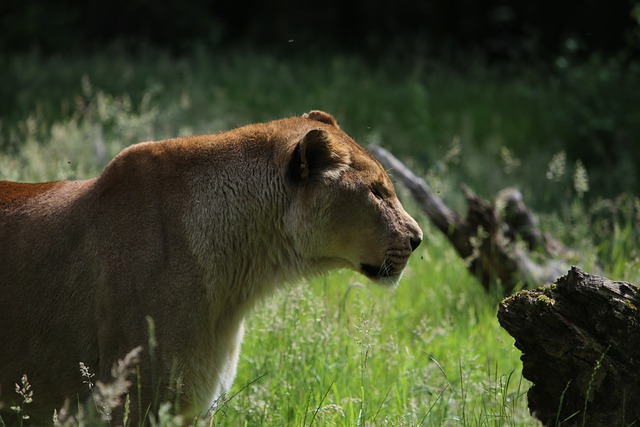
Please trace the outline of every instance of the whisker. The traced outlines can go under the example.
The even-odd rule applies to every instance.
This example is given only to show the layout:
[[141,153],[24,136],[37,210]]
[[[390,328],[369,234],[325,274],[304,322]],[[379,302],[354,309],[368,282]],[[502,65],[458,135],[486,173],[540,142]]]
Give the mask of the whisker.
[[392,271],[392,268],[389,262],[388,256],[385,255],[385,256],[379,270],[379,276],[384,277],[388,277]]

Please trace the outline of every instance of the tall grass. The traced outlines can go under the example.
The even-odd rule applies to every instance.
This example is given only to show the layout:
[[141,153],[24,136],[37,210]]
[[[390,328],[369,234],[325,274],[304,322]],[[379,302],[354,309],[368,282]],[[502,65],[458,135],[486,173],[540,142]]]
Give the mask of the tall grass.
[[445,241],[428,228],[426,244],[411,262],[407,276],[396,290],[378,288],[359,283],[360,277],[348,272],[338,273],[284,290],[250,317],[237,384],[245,384],[262,375],[261,379],[231,401],[224,412],[215,418],[217,425],[307,425],[312,418],[324,425],[535,425],[526,409],[526,384],[522,382],[517,351],[508,335],[495,322],[496,298],[486,294],[466,272],[465,267]]
[[[638,244],[640,201],[629,194],[618,199],[593,197],[575,182],[577,163],[567,155],[561,142],[568,132],[548,111],[550,102],[559,102],[561,92],[551,79],[538,81],[532,73],[502,75],[481,67],[465,73],[418,61],[405,68],[383,61],[375,65],[345,56],[281,60],[274,55],[251,53],[212,55],[201,52],[175,59],[157,51],[134,58],[117,51],[83,58],[41,58],[37,54],[0,59],[0,77],[14,83],[1,89],[10,101],[0,106],[0,179],[35,181],[82,178],[97,175],[109,159],[126,146],[139,141],[224,130],[253,121],[267,120],[319,108],[333,113],[346,130],[362,143],[381,142],[422,171],[436,191],[451,205],[463,209],[457,185],[462,180],[487,198],[506,185],[519,185],[529,203],[544,210],[542,226],[577,250],[594,254],[613,278],[640,282]],[[525,406],[528,384],[521,376],[520,354],[495,318],[498,296],[489,294],[468,274],[463,262],[407,197],[402,197],[409,211],[418,217],[425,231],[425,242],[414,255],[405,278],[396,290],[373,287],[356,274],[342,271],[286,288],[257,308],[250,317],[234,390],[214,407],[210,426],[292,425],[495,426],[537,425]]]

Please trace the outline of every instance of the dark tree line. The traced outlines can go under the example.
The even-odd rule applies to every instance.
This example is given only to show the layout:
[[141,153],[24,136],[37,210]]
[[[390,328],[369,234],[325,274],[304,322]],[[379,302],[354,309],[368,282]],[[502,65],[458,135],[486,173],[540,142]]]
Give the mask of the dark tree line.
[[44,52],[95,49],[115,40],[150,43],[178,51],[190,48],[195,43],[218,47],[239,44],[273,47],[284,46],[292,40],[317,48],[356,50],[373,53],[382,48],[404,48],[408,50],[477,49],[499,58],[531,54],[539,55],[555,51],[568,39],[576,39],[593,50],[614,51],[631,45],[638,32],[638,25],[631,13],[636,0],[581,0],[524,2],[513,0],[445,0],[374,2],[368,0],[308,2],[287,0],[228,2],[208,0],[162,1],[140,0],[89,0],[82,2],[71,0],[3,0],[0,4],[0,52],[6,52],[37,48]]

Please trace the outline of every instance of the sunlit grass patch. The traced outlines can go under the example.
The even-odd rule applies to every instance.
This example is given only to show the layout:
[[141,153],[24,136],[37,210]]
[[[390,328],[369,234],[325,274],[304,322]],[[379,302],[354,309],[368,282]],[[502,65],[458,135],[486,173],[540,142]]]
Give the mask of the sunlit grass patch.
[[[495,299],[485,294],[441,237],[433,236],[411,262],[407,276],[395,290],[360,282],[360,276],[347,272],[340,272],[286,289],[258,309],[249,321],[236,386],[240,387],[258,377],[262,377],[230,401],[226,410],[215,418],[217,425],[252,425],[256,423],[295,425],[314,420],[324,425],[535,425],[526,408],[527,382],[522,380],[517,353],[509,336],[501,330],[495,318]],[[440,254],[439,263],[430,260],[434,253]]]

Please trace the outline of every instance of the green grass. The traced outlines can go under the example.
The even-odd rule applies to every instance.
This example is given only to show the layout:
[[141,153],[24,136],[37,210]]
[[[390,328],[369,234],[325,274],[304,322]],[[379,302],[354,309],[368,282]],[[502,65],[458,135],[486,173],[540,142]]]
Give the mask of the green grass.
[[495,316],[497,299],[485,293],[467,273],[464,266],[444,240],[428,227],[425,246],[415,254],[405,278],[396,290],[360,283],[361,277],[348,272],[337,273],[283,291],[260,308],[250,317],[236,387],[260,378],[234,397],[215,420],[221,425],[310,425],[313,418],[322,425],[401,425],[405,426],[480,425],[535,425],[526,408],[526,381],[522,382],[518,354],[509,336],[498,326]]
[[[347,131],[363,144],[380,142],[424,174],[437,193],[463,213],[458,184],[463,181],[488,198],[507,185],[518,185],[529,204],[541,210],[542,227],[578,251],[598,257],[608,277],[640,283],[639,227],[640,201],[634,196],[602,197],[597,191],[611,186],[589,180],[591,192],[576,191],[576,160],[560,154],[569,149],[575,131],[569,123],[580,95],[563,93],[562,74],[516,70],[510,73],[475,64],[465,73],[422,61],[401,65],[389,60],[374,64],[345,56],[285,59],[253,52],[212,55],[202,52],[176,59],[159,52],[143,53],[136,59],[117,50],[88,57],[42,58],[37,54],[0,58],[0,79],[13,83],[0,89],[5,102],[0,108],[0,179],[36,182],[97,176],[109,159],[127,145],[140,141],[224,130],[247,123],[298,114],[316,108],[332,112]],[[358,275],[344,271],[288,287],[258,307],[249,319],[237,378],[229,400],[216,408],[213,426],[294,425],[492,426],[537,425],[525,406],[528,384],[521,376],[520,354],[496,320],[498,296],[487,294],[450,247],[407,197],[402,197],[409,211],[421,221],[426,240],[411,260],[409,270],[397,290],[374,287]],[[566,71],[580,78],[590,93],[599,93],[613,77],[589,77],[581,67]],[[607,176],[603,171],[586,169],[589,176]],[[636,117],[632,109],[622,118]],[[601,109],[596,101],[590,111]]]

